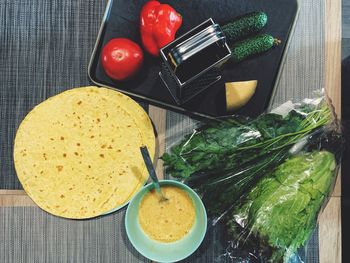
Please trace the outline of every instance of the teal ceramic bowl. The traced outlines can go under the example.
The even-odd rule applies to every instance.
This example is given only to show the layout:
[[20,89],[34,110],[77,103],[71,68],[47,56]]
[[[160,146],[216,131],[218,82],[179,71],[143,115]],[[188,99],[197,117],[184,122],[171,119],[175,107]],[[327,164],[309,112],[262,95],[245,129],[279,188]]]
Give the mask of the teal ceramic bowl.
[[184,259],[192,254],[197,249],[204,239],[207,227],[207,216],[205,208],[199,196],[189,187],[179,182],[171,180],[163,180],[159,182],[162,186],[167,185],[176,186],[186,191],[193,200],[196,212],[195,222],[189,233],[183,239],[170,243],[164,243],[153,240],[146,235],[139,224],[138,215],[138,209],[141,201],[145,194],[153,189],[153,184],[148,184],[138,192],[130,202],[126,212],[125,220],[126,232],[130,241],[137,251],[148,259],[158,262],[175,262]]

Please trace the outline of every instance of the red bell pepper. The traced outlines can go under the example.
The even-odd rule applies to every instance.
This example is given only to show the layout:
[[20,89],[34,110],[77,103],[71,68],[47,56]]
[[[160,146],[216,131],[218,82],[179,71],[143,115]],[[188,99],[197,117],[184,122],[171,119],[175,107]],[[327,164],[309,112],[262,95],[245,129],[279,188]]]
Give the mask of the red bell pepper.
[[182,16],[176,12],[176,10],[167,4],[161,4],[159,1],[151,0],[144,5],[141,11],[140,18],[140,29],[142,42],[145,49],[151,54],[155,56],[159,56],[159,50],[171,42],[175,39],[175,35],[177,31],[180,27],[182,23]]

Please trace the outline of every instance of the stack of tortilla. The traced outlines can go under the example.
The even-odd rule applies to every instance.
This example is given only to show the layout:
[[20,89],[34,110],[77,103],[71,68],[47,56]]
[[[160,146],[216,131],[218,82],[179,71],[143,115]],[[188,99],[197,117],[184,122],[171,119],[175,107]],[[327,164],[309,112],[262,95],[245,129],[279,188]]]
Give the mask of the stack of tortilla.
[[139,147],[146,144],[150,153],[154,158],[155,148],[155,140],[153,127],[147,114],[137,103],[127,96],[111,89],[92,87],[86,87],[69,90],[50,98],[37,106],[25,117],[17,132],[14,148],[14,159],[17,175],[24,189],[37,205],[48,212],[61,217],[79,219],[95,217],[125,205],[145,183],[148,177],[147,171],[140,153]]

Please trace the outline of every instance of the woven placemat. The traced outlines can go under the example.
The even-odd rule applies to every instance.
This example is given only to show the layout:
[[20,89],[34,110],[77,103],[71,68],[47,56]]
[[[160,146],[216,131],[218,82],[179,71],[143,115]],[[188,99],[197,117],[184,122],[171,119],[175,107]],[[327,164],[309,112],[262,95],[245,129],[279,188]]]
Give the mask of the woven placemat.
[[85,220],[77,221],[60,218],[53,216],[36,207],[18,207],[14,208],[0,208],[0,235],[2,240],[0,243],[0,262],[13,263],[66,263],[70,262],[75,263],[123,263],[150,262],[138,254],[127,239],[124,226],[124,219],[125,209],[113,214],[90,220]]
[[[21,185],[16,178],[12,158],[12,147],[16,129],[27,112],[44,99],[67,89],[90,84],[87,75],[87,67],[107,1],[86,0],[62,1],[55,0],[51,1],[37,0],[28,1],[6,0],[0,2],[0,60],[1,83],[0,88],[0,189],[20,189]],[[38,208],[31,207],[0,208],[0,262],[147,262],[147,260],[138,254],[127,241],[123,223],[125,210],[96,219],[81,221],[66,220],[49,215]],[[291,98],[301,98],[309,94],[312,89],[322,87],[323,73],[323,0],[304,0],[301,4],[301,13],[288,54],[279,86],[276,92],[275,102],[279,103]],[[221,251],[218,242],[221,229],[209,231],[205,241],[199,250],[186,262],[213,262]],[[193,129],[194,121],[186,116],[168,112],[167,117],[167,147],[175,142],[181,134]],[[301,256],[306,259],[305,262],[318,262],[318,236],[316,231],[307,248],[301,250]]]
[[[115,213],[95,219],[79,221],[63,219],[50,215],[38,208],[34,207],[20,207],[8,208],[0,208],[0,235],[2,239],[0,243],[0,262],[13,263],[29,263],[33,262],[38,263],[66,263],[70,262],[75,263],[126,263],[151,262],[140,255],[132,246],[126,236],[124,225],[124,219],[125,209]],[[219,242],[222,230],[221,227],[209,230],[203,243],[197,251],[189,258],[182,262],[194,263],[214,262],[224,249],[224,244]],[[306,259],[304,263],[310,263],[319,262],[318,257],[318,243],[317,234],[315,234],[304,249],[300,250],[300,257]]]
[[15,132],[22,119],[34,106],[49,97],[68,89],[75,87],[90,85],[87,74],[88,64],[104,12],[106,1],[86,0],[64,1],[54,0],[50,1],[40,0],[23,1],[19,0],[0,1],[0,72],[1,76],[0,89],[0,189],[20,189],[21,187],[15,173],[12,155]]

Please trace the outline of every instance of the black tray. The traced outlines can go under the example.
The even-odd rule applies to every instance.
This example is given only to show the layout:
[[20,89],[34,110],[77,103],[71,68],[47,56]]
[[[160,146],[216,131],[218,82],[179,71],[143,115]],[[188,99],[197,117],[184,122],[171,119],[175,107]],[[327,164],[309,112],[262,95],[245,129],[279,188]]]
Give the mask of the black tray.
[[218,23],[222,24],[231,20],[235,17],[249,12],[262,10],[267,13],[269,19],[265,31],[282,40],[282,44],[261,56],[250,59],[236,65],[226,65],[224,69],[223,78],[216,84],[183,105],[178,106],[159,77],[160,65],[160,58],[153,58],[145,53],[145,60],[142,70],[132,80],[122,82],[114,81],[105,74],[100,63],[100,55],[102,47],[112,38],[125,37],[141,43],[139,33],[139,14],[142,7],[148,0],[111,0],[108,4],[89,66],[89,76],[94,83],[101,86],[108,86],[149,103],[169,109],[199,116],[210,117],[221,117],[227,115],[225,97],[224,82],[258,79],[258,86],[255,94],[248,104],[239,110],[238,114],[254,117],[262,113],[268,106],[273,96],[273,92],[277,82],[284,55],[298,10],[297,0],[196,0],[187,1],[181,0],[165,1],[160,2],[171,4],[183,17],[183,24],[178,32],[179,36],[211,17]]

